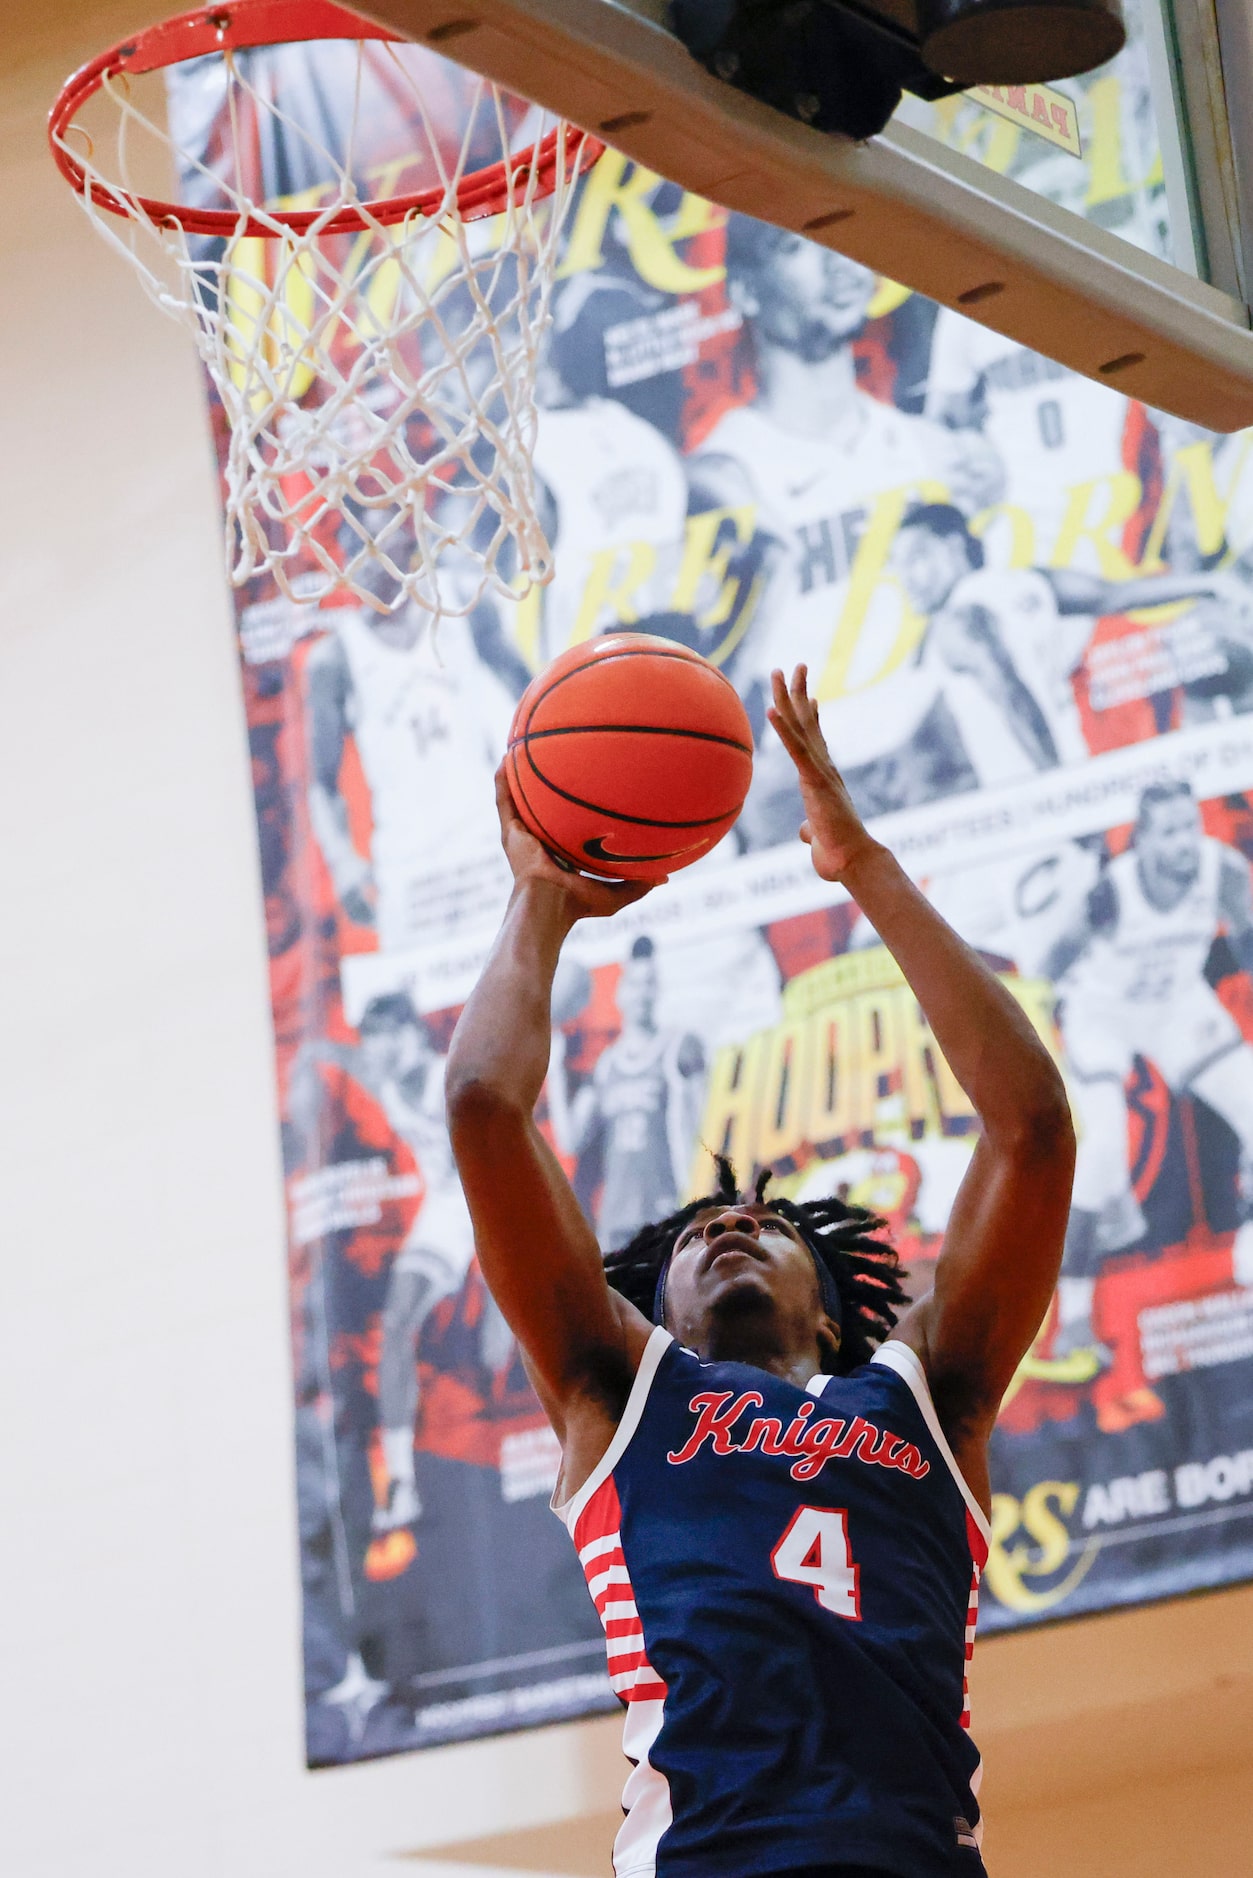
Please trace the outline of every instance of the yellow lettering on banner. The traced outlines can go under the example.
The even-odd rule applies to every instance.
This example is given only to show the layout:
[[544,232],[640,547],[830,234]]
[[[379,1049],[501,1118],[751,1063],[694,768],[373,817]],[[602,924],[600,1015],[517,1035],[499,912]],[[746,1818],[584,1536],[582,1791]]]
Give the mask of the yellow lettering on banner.
[[[1067,1521],[1073,1513],[1080,1493],[1077,1482],[1040,1481],[1031,1487],[1020,1502],[1010,1494],[993,1494],[990,1549],[984,1576],[988,1587],[1001,1604],[1015,1611],[1036,1612],[1056,1607],[1078,1586],[1099,1552],[1099,1543],[1091,1539],[1071,1569],[1060,1581],[1037,1590],[1026,1583],[1026,1579],[1045,1580],[1062,1570],[1070,1556],[1071,1542]],[[1020,1529],[1028,1538],[1013,1544]]]
[[881,1104],[893,1094],[894,1072],[899,1068],[900,1056],[898,1031],[895,1020],[898,994],[888,991],[859,998],[853,1008],[858,1064],[858,1098],[856,1106],[864,1128],[873,1128],[880,1115]]
[[652,543],[636,542],[624,547],[608,547],[592,557],[591,568],[568,644],[580,644],[590,637],[608,610],[620,624],[631,625],[641,616],[632,598],[656,568],[657,552]]
[[[1135,513],[1141,500],[1142,490],[1140,479],[1131,472],[1122,471],[1075,485],[1071,490],[1050,563],[1054,567],[1071,567],[1080,542],[1089,541],[1095,549],[1100,572],[1107,579],[1127,579],[1136,571],[1123,549],[1110,537],[1125,526]],[[1105,507],[1100,509],[1102,495]]]
[[[273,395],[256,369],[255,360],[262,357],[272,373],[278,372],[277,391],[285,400],[298,401],[317,375],[316,361],[307,348],[307,335],[314,318],[314,258],[283,240],[245,235],[232,244],[225,286],[227,313],[225,328],[228,369],[238,391],[251,380],[250,401],[254,408],[265,405]],[[267,270],[272,265],[275,271],[272,281]]]
[[887,278],[881,276],[878,281],[874,295],[867,309],[866,318],[871,319],[883,317],[899,308],[911,295],[913,290]]
[[939,139],[951,148],[974,153],[980,162],[1002,175],[1009,172],[1021,140],[1020,118],[1015,111],[986,117],[963,109],[971,101],[985,103],[973,93],[940,100],[933,106]]
[[648,200],[661,177],[617,152],[609,149],[591,170],[582,193],[559,278],[587,272],[603,265],[603,242],[612,214],[620,215],[632,264],[642,279],[664,293],[693,293],[717,283],[725,274],[722,266],[691,268],[676,253],[677,240],[715,225],[723,212],[686,195],[675,222],[682,232],[664,228]]
[[690,1191],[699,1194],[708,1188],[708,1149],[724,1153],[741,1169],[753,1164],[754,1116],[764,1042],[769,1033],[761,1033],[744,1044],[726,1047],[716,1052],[710,1073],[698,1145],[695,1151]]
[[759,1073],[760,1107],[755,1138],[754,1161],[767,1165],[790,1153],[807,1134],[807,1062],[811,1042],[809,1025],[784,1025],[765,1036]]
[[237,390],[242,392],[249,370],[248,362],[260,342],[259,329],[267,314],[268,293],[264,273],[266,244],[260,236],[242,236],[231,245],[225,283],[226,318],[223,327],[228,371]]
[[1133,185],[1122,167],[1125,145],[1121,117],[1121,86],[1118,77],[1108,76],[1095,81],[1087,90],[1092,127],[1092,134],[1089,155],[1089,184],[1086,205],[1091,208],[1117,199],[1131,192]]
[[[834,631],[827,660],[813,693],[820,704],[845,694],[851,667],[876,587],[885,576],[892,545],[908,502],[915,499],[926,502],[941,502],[950,499],[945,485],[927,480],[912,488],[906,487],[883,493],[875,502],[854,559],[845,602]],[[863,686],[879,682],[907,658],[920,641],[926,622],[904,603],[902,595],[902,618],[896,635],[875,672],[864,677]]]
[[806,1132],[815,1147],[821,1150],[841,1143],[853,1132],[855,1125],[853,1100],[858,1070],[855,1048],[847,1013],[841,1011],[822,1016],[815,1027],[815,1046],[809,1057],[810,1078]]
[[1140,572],[1157,571],[1165,566],[1161,553],[1171,516],[1181,493],[1186,490],[1192,517],[1198,551],[1207,557],[1218,552],[1224,542],[1228,509],[1236,480],[1233,475],[1225,499],[1219,492],[1214,475],[1212,448],[1206,441],[1196,441],[1177,450],[1172,457],[1163,494],[1145,544]]
[[1006,564],[1013,569],[1036,566],[1037,558],[1034,518],[1022,506],[1006,503],[997,503],[980,512],[970,520],[970,532],[980,540],[984,540],[1000,520],[1008,524],[1010,534],[1009,550]]
[[733,549],[729,542],[715,550],[715,544],[724,522],[733,521],[738,542],[742,547],[751,541],[756,524],[756,505],[721,507],[700,512],[689,517],[685,529],[684,550],[670,604],[672,611],[694,615],[700,588],[707,583],[717,583],[717,593],[711,606],[698,617],[697,624],[707,630],[724,622],[730,615],[738,589],[739,582],[726,576]]
[[[942,1056],[915,998],[885,948],[877,947],[834,958],[800,975],[785,988],[783,1021],[742,1048],[727,1048],[716,1054],[700,1139],[712,1146],[734,1134],[736,1158],[745,1167],[772,1164],[782,1173],[862,1141],[967,1133],[975,1111]],[[1051,1030],[1051,988],[1043,981],[1010,979],[1005,981],[1055,1049],[1057,1041]],[[751,1075],[744,1049],[753,1052]]]
[[531,584],[512,608],[512,635],[516,648],[532,673],[538,671],[541,661],[541,626],[543,589],[537,584]]

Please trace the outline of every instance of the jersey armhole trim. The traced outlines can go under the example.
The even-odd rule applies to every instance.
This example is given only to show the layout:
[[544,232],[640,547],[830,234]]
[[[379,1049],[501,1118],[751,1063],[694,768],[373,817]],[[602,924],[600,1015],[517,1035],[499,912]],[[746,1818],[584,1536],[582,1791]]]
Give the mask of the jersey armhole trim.
[[554,1495],[549,1507],[573,1534],[576,1522],[592,1496],[611,1474],[630,1442],[642,1416],[651,1386],[662,1358],[674,1338],[659,1324],[653,1330],[644,1349],[622,1416],[604,1454],[585,1482],[564,1502],[558,1503]]
[[899,1340],[891,1339],[874,1352],[871,1362],[891,1369],[905,1381],[914,1397],[930,1433],[961,1494],[970,1515],[985,1542],[990,1545],[991,1531],[988,1518],[976,1499],[959,1467],[941,1427],[923,1366],[915,1351]]

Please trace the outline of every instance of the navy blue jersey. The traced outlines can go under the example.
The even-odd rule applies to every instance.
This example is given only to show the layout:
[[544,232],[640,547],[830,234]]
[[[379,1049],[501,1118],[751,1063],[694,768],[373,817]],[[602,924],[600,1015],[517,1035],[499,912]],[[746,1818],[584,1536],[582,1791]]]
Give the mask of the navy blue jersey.
[[610,1678],[627,1711],[623,1742],[633,1766],[624,1790],[625,1821],[614,1850],[617,1878],[751,1878],[807,1865],[868,1866],[906,1878],[980,1878],[979,1757],[969,1735],[966,1674],[989,1530],[944,1441],[918,1357],[894,1340],[851,1376],[814,1378],[807,1391],[742,1363],[703,1363],[658,1327],[650,1338],[622,1420],[600,1465],[560,1512],[571,1533],[606,1632]]

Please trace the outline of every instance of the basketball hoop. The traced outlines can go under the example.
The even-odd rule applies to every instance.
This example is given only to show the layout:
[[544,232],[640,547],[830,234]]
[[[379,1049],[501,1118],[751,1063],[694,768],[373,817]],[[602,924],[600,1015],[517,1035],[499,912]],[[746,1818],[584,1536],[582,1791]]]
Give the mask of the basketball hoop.
[[[269,577],[291,601],[318,602],[339,588],[384,614],[414,602],[433,618],[468,614],[489,590],[514,600],[551,577],[552,559],[537,512],[531,459],[536,429],[535,382],[561,228],[575,182],[603,146],[473,74],[326,0],[236,0],[166,21],[102,53],[66,82],[49,117],[55,160],[100,232],[131,261],[154,302],[191,329],[229,425],[224,497],[228,572],[236,587]],[[324,87],[305,85],[317,109],[284,94],[283,60],[293,42],[350,42],[310,48],[306,59],[352,61],[348,122],[329,122]],[[135,80],[152,72],[165,75],[169,127],[135,101]],[[174,160],[182,201],[140,188],[139,167]],[[195,119],[195,150],[179,137],[180,117]]]

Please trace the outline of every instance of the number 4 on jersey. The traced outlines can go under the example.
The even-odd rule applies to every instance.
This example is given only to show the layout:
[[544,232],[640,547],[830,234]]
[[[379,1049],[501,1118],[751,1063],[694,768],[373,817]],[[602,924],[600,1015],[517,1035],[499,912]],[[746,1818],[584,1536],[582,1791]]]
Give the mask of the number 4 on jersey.
[[847,1514],[844,1510],[800,1506],[770,1556],[775,1575],[782,1580],[811,1586],[819,1604],[834,1614],[852,1620],[860,1620],[858,1569],[852,1559],[847,1529]]

